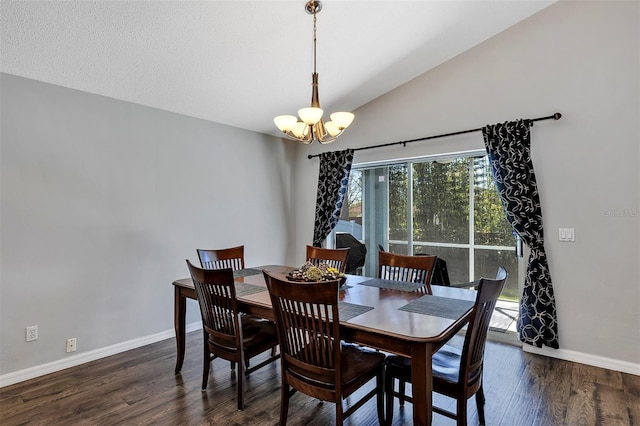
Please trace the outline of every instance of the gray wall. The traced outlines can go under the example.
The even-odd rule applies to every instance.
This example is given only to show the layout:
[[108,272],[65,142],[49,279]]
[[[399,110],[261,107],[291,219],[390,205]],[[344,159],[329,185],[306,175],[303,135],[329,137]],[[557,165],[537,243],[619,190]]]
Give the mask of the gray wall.
[[[359,147],[473,128],[519,118],[533,118],[561,112],[564,117],[559,121],[536,122],[532,131],[532,153],[540,190],[546,236],[546,245],[557,302],[561,351],[541,351],[553,356],[640,373],[640,279],[639,262],[640,216],[639,131],[640,127],[639,2],[568,2],[562,1],[357,110],[354,124],[330,149]],[[356,152],[355,161],[362,162],[484,148],[481,133],[465,135],[380,149]],[[311,237],[313,214],[311,208],[317,177],[318,159],[308,160],[301,152],[296,171],[295,204],[302,206],[298,213],[298,254]],[[558,242],[559,227],[575,227],[576,242]],[[315,146],[310,153],[320,152],[322,148]]]
[[[1,212],[0,371],[2,375],[51,363],[65,366],[64,361],[115,346],[114,352],[153,339],[170,337],[173,329],[173,280],[188,276],[185,258],[197,263],[196,248],[216,248],[244,244],[248,265],[288,262],[291,215],[291,149],[277,138],[13,76],[1,74]],[[25,343],[25,326],[39,325],[39,340]],[[199,322],[198,305],[190,302],[188,323]],[[77,337],[77,353],[65,354],[65,340]]]
[[[562,1],[358,110],[353,126],[333,145],[300,147],[267,136],[3,74],[1,80],[0,374],[6,377],[44,365],[60,366],[85,354],[102,354],[170,335],[173,315],[171,280],[187,275],[184,258],[195,260],[195,248],[246,244],[248,264],[302,263],[305,245],[312,241],[318,162],[305,157],[325,150],[363,146],[471,128],[517,118],[531,118],[559,111],[564,115],[560,121],[535,123],[532,134],[533,156],[541,194],[551,272],[557,297],[561,350],[548,352],[553,356],[640,373],[640,247],[640,176],[639,11],[637,2],[567,2]],[[357,162],[484,148],[480,133],[384,149],[357,152]],[[557,242],[558,227],[575,227],[576,243]],[[39,341],[25,343],[25,326],[40,326]],[[66,338],[78,337],[78,353],[64,353]],[[188,323],[198,321],[197,306],[190,303]]]

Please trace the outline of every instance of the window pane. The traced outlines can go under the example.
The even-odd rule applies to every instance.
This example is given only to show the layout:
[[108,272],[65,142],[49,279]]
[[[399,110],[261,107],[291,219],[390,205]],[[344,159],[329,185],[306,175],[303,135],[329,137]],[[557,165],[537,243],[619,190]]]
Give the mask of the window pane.
[[415,242],[469,243],[469,171],[470,159],[460,158],[445,163],[433,162],[415,163],[413,171],[413,236]]
[[362,170],[353,170],[352,168],[350,175],[347,191],[341,212],[340,219],[336,228],[336,232],[344,232],[349,233],[359,240],[363,240],[362,223],[363,191],[363,175]]
[[474,220],[475,224],[474,234],[475,244],[480,245],[487,245],[510,246],[514,246],[514,238],[511,232],[511,228],[506,218],[487,156],[473,159],[474,175]]
[[435,255],[437,256],[446,262],[450,283],[453,284],[465,283],[469,282],[469,250],[465,248],[432,247],[426,246],[414,246],[414,255],[422,254]]
[[388,188],[389,193],[388,220],[389,227],[388,234],[389,240],[395,240],[408,241],[407,209],[408,177],[406,164],[400,164],[394,165],[388,167],[388,177],[389,181]]
[[397,254],[401,254],[406,255],[408,254],[408,245],[406,244],[394,244],[390,243],[389,246],[389,252]]
[[505,285],[501,294],[500,299],[514,301],[519,301],[518,283],[517,281],[518,271],[518,260],[513,250],[475,250],[474,268],[475,274],[474,280],[479,279],[483,277],[488,278],[494,278],[497,272],[498,266],[502,266],[507,270],[510,275]]

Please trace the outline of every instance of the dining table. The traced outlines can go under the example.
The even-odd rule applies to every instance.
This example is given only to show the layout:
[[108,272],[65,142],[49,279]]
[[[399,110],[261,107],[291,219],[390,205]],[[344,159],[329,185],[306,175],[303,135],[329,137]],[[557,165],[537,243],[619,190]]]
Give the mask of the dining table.
[[[422,284],[402,282],[355,275],[346,275],[346,280],[339,290],[339,315],[341,338],[345,341],[408,357],[412,360],[412,375],[413,423],[417,425],[430,425],[432,420],[432,354],[459,332],[469,321],[476,294],[475,290],[433,285],[431,296],[417,291]],[[284,279],[295,267],[281,265],[265,265],[234,271],[239,311],[273,320],[274,315],[262,270]],[[186,299],[197,299],[196,292],[191,278],[174,280],[174,324],[177,347],[176,374],[181,371],[185,353]]]

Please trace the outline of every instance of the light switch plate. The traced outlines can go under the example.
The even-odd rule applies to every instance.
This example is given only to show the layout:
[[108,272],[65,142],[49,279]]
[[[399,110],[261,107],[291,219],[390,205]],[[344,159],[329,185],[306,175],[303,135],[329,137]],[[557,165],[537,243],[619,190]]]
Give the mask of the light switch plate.
[[559,241],[568,242],[574,242],[575,240],[575,235],[574,228],[559,228]]

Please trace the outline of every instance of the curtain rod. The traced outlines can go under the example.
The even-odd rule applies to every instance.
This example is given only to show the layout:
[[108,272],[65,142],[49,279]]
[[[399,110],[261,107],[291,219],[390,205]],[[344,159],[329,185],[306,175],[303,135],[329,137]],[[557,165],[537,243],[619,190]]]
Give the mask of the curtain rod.
[[[482,128],[475,128],[477,129],[472,129],[437,135],[402,141],[388,143],[364,147],[356,148],[352,149],[355,151],[365,150],[402,144],[404,147],[408,143],[427,140],[463,134],[475,132],[482,131]],[[553,119],[558,120],[562,117],[562,113],[557,112],[552,115],[528,120],[532,122]],[[320,154],[312,155],[311,154],[307,156],[310,159],[321,156]]]

